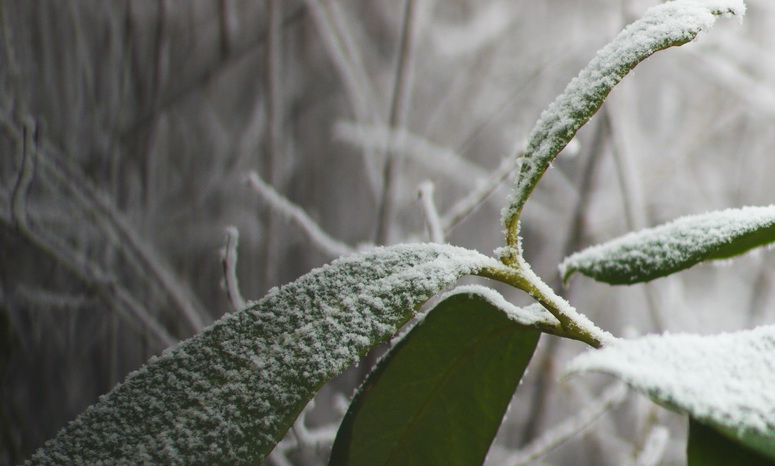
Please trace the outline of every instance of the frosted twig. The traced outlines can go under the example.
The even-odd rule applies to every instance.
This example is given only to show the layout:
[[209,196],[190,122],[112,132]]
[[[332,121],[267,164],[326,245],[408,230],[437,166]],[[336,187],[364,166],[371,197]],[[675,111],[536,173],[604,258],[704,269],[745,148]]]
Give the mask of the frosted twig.
[[239,241],[239,231],[235,226],[230,226],[225,229],[226,233],[226,242],[224,246],[221,250],[221,263],[223,272],[223,276],[229,302],[232,310],[236,311],[246,308],[246,303],[242,296],[240,291],[236,269],[238,258],[237,250]]
[[589,426],[597,419],[614,406],[623,401],[627,393],[626,385],[622,383],[616,383],[605,390],[603,394],[591,404],[582,410],[575,416],[564,421],[552,428],[520,450],[512,454],[501,463],[519,465],[526,464],[548,453]]
[[338,428],[338,423],[334,423],[316,428],[310,428],[306,426],[306,416],[315,406],[314,398],[302,411],[297,419],[291,429],[292,436],[288,436],[279,442],[268,458],[278,465],[289,465],[293,464],[287,457],[287,453],[303,449],[312,449],[316,451],[326,447],[330,447],[334,442]]
[[497,169],[483,182],[458,201],[442,216],[441,221],[445,233],[449,231],[480,205],[489,197],[498,190],[502,188],[502,184],[517,167],[510,158],[505,158],[501,162]]
[[[625,92],[616,96],[604,115],[611,130],[613,143],[613,152],[617,175],[622,193],[622,200],[629,231],[640,230],[648,226],[647,211],[644,199],[640,173],[630,147],[638,147],[637,141],[631,141],[637,131],[632,126],[632,115],[624,116],[616,113],[619,111],[624,112],[632,102],[618,100],[627,98],[627,93]],[[653,284],[647,284],[642,288],[646,306],[656,331],[663,331],[667,327],[659,308],[656,295],[657,291]],[[627,87],[620,90],[626,91]],[[621,101],[620,105],[614,104]]]
[[431,241],[438,243],[445,243],[444,233],[436,206],[433,199],[434,195],[434,185],[431,181],[427,180],[418,185],[418,196],[424,211]]
[[[30,243],[42,252],[59,263],[73,275],[84,283],[95,288],[100,296],[123,316],[130,323],[137,321],[150,330],[151,334],[155,337],[166,347],[173,346],[178,340],[167,332],[165,328],[126,290],[96,264],[83,256],[76,255],[71,248],[63,244],[54,236],[45,234],[32,228],[28,223],[15,223],[18,229]],[[0,222],[10,226],[15,224],[0,210]]]
[[664,426],[658,425],[651,429],[642,449],[633,462],[634,466],[656,466],[660,463],[665,451],[670,435],[669,429]]
[[23,228],[27,223],[27,214],[26,203],[31,183],[33,179],[36,165],[37,153],[37,126],[36,122],[30,120],[25,122],[22,132],[21,138],[21,168],[11,195],[11,211],[12,221]]
[[386,147],[393,151],[401,153],[435,173],[443,174],[450,180],[468,189],[474,183],[488,178],[488,172],[478,165],[467,160],[455,152],[407,130],[403,128],[392,129],[382,125],[371,125],[355,124],[351,122],[339,121],[334,128],[334,136],[339,139],[364,149],[375,150]]
[[92,215],[107,234],[115,239],[114,243],[116,247],[123,251],[129,262],[141,268],[143,273],[150,273],[165,290],[175,303],[194,331],[198,331],[205,326],[206,316],[202,305],[198,303],[193,294],[162,260],[152,246],[144,242],[114,205],[110,199],[101,192],[76,168],[59,157],[55,158],[46,156],[46,152],[57,153],[53,146],[47,145],[44,152],[37,154],[40,165],[72,194],[74,200],[87,212]]
[[[404,0],[404,9],[398,56],[394,79],[388,124],[389,128],[403,128],[409,92],[409,83],[411,79],[411,59],[413,48],[414,0]],[[399,183],[398,176],[403,153],[390,150],[390,146],[384,146],[383,151],[384,155],[383,174],[383,187],[377,217],[376,244],[386,244],[389,239],[390,226]]]
[[724,59],[710,54],[689,50],[688,54],[695,59],[692,70],[698,72],[694,65],[699,64],[701,69],[705,68],[703,72],[697,73],[705,79],[713,81],[722,86],[727,91],[752,108],[762,113],[762,115],[770,119],[775,118],[775,89],[754,79],[744,71],[744,67],[735,63],[731,63],[729,59]]
[[349,254],[354,252],[354,248],[340,241],[333,238],[321,229],[319,225],[306,214],[302,208],[292,203],[263,181],[255,171],[248,174],[248,182],[262,198],[262,199],[268,203],[270,208],[297,224],[312,242],[316,246],[323,252],[335,257]]
[[[335,3],[330,2],[326,4],[319,0],[306,0],[305,2],[314,19],[327,50],[343,82],[347,96],[356,118],[359,122],[373,123],[379,120],[373,100],[373,92],[370,85],[370,80],[348,27],[348,22],[340,20],[343,13],[336,9]],[[367,177],[374,192],[378,194],[381,184],[381,176],[375,150],[369,150],[366,154],[366,171]]]

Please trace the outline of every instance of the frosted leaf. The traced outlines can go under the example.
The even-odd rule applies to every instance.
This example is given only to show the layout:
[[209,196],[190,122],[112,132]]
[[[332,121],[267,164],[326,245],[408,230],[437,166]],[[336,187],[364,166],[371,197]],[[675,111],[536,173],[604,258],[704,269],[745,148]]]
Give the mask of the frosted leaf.
[[613,284],[630,284],[652,280],[685,269],[703,261],[733,257],[749,250],[775,241],[775,206],[749,207],[712,212],[704,214],[682,217],[664,225],[631,233],[608,242],[585,249],[566,258],[560,266],[560,271],[565,282],[576,271],[600,281]]
[[644,17],[628,26],[610,43],[600,50],[584,69],[569,84],[564,91],[542,114],[529,136],[525,155],[519,159],[520,168],[515,187],[508,204],[501,213],[510,239],[509,244],[513,244],[516,239],[518,217],[526,201],[551,161],[565,147],[575,134],[596,112],[615,85],[640,62],[656,52],[672,46],[682,45],[694,39],[699,32],[712,26],[718,15],[742,15],[746,12],[743,0],[677,0],[653,7],[646,12]]
[[538,303],[535,303],[525,307],[518,307],[508,301],[497,291],[491,288],[479,285],[466,285],[457,287],[442,296],[441,300],[460,294],[477,296],[483,299],[490,304],[501,311],[511,320],[521,325],[540,329],[550,327],[560,327],[560,322],[551,313]]
[[154,358],[67,426],[32,457],[32,463],[47,464],[114,462],[119,460],[137,464],[195,463],[200,464],[258,464],[272,449],[320,386],[346,368],[371,348],[394,334],[428,298],[455,282],[460,276],[475,273],[485,267],[503,267],[496,260],[462,248],[435,244],[415,244],[381,248],[339,259],[271,292],[261,300],[242,311],[228,315],[194,337]]
[[597,370],[614,375],[661,403],[687,413],[697,420],[717,427],[760,452],[771,455],[775,449],[775,326],[765,326],[752,330],[708,336],[685,334],[654,335],[632,340],[619,340],[600,350],[590,351],[574,358],[565,370],[568,374]]

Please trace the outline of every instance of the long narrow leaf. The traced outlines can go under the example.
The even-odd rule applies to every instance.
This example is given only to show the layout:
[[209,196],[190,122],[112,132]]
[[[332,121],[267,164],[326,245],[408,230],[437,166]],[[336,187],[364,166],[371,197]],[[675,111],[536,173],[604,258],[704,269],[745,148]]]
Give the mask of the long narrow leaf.
[[765,326],[752,330],[708,336],[681,334],[654,335],[632,340],[619,340],[600,350],[588,352],[577,357],[568,365],[568,372],[599,371],[614,375],[648,395],[656,401],[674,409],[686,413],[691,417],[722,432],[732,440],[775,460],[775,356],[775,326]]
[[569,84],[563,93],[544,111],[530,134],[525,154],[520,160],[521,166],[509,204],[503,211],[503,221],[507,231],[507,244],[512,245],[516,244],[519,215],[527,199],[554,158],[568,143],[579,129],[596,113],[611,90],[639,63],[657,51],[684,44],[694,39],[700,31],[708,29],[714,24],[716,16],[732,14],[741,15],[745,14],[745,6],[742,0],[677,0],[653,7],[640,19],[627,27],[610,43],[600,50],[587,66]]
[[225,317],[201,333],[151,361],[72,422],[32,457],[33,464],[89,464],[118,462],[140,464],[258,464],[270,452],[320,386],[353,363],[364,353],[396,332],[427,299],[463,275],[474,273],[486,266],[499,266],[497,261],[472,251],[450,246],[414,244],[382,248],[338,260],[268,294],[265,298],[244,310]]
[[536,327],[559,324],[554,317],[538,305],[521,310],[507,303],[494,291],[479,286],[457,291],[440,302],[380,362],[357,394],[340,428],[332,453],[331,464],[366,465],[399,464],[441,464],[450,465],[482,464],[510,400],[533,353],[540,334]]
[[745,253],[751,249],[775,242],[775,206],[768,206],[723,210],[699,215],[683,217],[661,226],[632,233],[606,243],[588,248],[565,259],[559,268],[565,282],[576,271],[600,281],[612,284],[630,284],[647,281],[683,270],[704,261],[729,258]]

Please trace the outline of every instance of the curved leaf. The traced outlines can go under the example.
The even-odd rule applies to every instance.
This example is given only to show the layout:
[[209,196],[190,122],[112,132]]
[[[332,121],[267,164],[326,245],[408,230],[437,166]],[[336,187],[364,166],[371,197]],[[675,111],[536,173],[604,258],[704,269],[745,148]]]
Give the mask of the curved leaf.
[[775,356],[775,326],[765,326],[752,330],[708,336],[681,334],[654,335],[632,340],[621,340],[600,350],[588,352],[577,357],[569,364],[567,372],[598,371],[612,374],[645,393],[659,403],[688,414],[693,418],[722,432],[729,438],[775,460]]
[[503,220],[508,236],[507,244],[514,245],[516,241],[518,219],[524,204],[553,159],[568,143],[579,129],[596,113],[611,90],[639,63],[657,51],[684,44],[694,39],[700,31],[710,28],[719,14],[734,14],[742,16],[745,12],[745,6],[742,0],[677,0],[656,6],[648,10],[643,17],[625,28],[614,40],[601,49],[583,70],[569,84],[565,90],[542,114],[528,138],[528,144],[524,155],[520,160],[521,166],[509,204],[503,211]]
[[364,353],[396,332],[427,299],[460,277],[499,263],[476,252],[445,245],[417,244],[381,248],[341,259],[313,271],[290,284],[270,292],[266,297],[244,310],[225,317],[196,336],[154,358],[72,422],[33,456],[32,463],[49,464],[116,462],[162,464],[178,463],[205,464],[257,464],[270,452],[320,386],[353,363]]
[[497,431],[509,402],[532,355],[540,334],[536,327],[559,324],[554,317],[537,304],[522,310],[509,304],[493,290],[481,287],[468,287],[458,290],[441,301],[382,359],[356,395],[340,428],[332,453],[331,464],[366,465],[397,464],[481,464]]
[[690,418],[689,423],[689,431],[687,447],[687,466],[710,466],[717,465],[732,466],[771,465],[775,464],[775,460],[766,457],[744,446],[716,430]]
[[749,207],[719,211],[698,215],[682,217],[669,223],[653,228],[631,233],[614,240],[578,252],[565,259],[559,267],[565,282],[576,271],[600,281],[612,284],[630,284],[647,281],[674,273],[704,261],[728,258],[745,253],[750,249],[766,245],[775,241],[775,205],[764,207]]

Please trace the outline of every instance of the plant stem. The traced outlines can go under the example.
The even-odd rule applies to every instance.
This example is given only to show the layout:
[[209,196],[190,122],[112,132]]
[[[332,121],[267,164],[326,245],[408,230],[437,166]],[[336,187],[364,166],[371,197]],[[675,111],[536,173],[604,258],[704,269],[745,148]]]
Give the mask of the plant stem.
[[584,342],[595,348],[599,348],[615,339],[611,334],[597,327],[587,318],[576,311],[569,303],[559,296],[534,273],[526,261],[519,254],[511,259],[510,267],[488,267],[479,272],[478,275],[496,280],[513,286],[526,292],[535,299],[559,320],[563,332],[560,336]]

